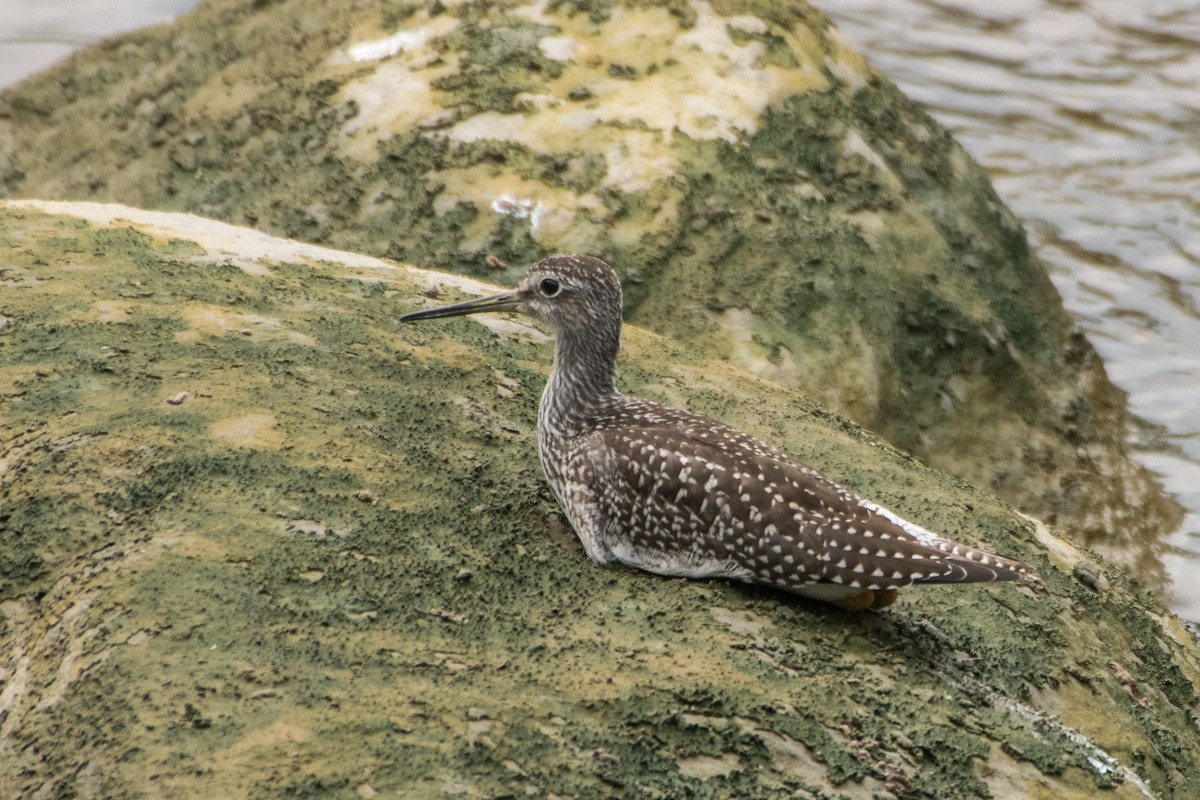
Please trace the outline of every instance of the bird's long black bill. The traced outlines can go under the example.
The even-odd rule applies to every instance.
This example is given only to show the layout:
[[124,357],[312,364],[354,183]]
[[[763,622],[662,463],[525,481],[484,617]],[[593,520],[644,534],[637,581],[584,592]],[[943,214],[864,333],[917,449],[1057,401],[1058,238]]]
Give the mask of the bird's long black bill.
[[403,315],[398,319],[402,322],[406,322],[466,315],[485,312],[517,310],[523,300],[522,296],[518,290],[511,290],[500,294],[446,306],[413,312]]

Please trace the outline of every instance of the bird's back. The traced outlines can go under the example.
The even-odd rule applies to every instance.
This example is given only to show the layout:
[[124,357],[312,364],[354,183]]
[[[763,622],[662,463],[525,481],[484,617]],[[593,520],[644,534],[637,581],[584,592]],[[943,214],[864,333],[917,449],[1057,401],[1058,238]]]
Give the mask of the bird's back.
[[[591,420],[587,430],[560,445],[566,459],[556,492],[564,503],[584,504],[595,541],[588,551],[599,560],[615,560],[656,573],[692,577],[720,576],[766,585],[822,599],[837,599],[865,591],[894,589],[914,582],[962,582],[1018,579],[1026,572],[1022,564],[941,538],[860,498],[784,452],[718,422],[693,413],[634,398],[624,397]],[[556,477],[546,469],[553,487]]]

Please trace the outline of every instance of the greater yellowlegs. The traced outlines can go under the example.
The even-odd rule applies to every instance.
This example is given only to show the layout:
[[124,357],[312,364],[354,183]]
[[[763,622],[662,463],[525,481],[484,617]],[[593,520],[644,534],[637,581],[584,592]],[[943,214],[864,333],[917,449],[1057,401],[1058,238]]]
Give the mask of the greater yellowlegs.
[[901,586],[922,583],[958,583],[1019,580],[1031,577],[1027,565],[940,536],[858,496],[788,454],[717,421],[693,413],[621,394],[613,385],[622,324],[622,293],[618,276],[603,260],[583,255],[558,255],[538,261],[518,288],[495,296],[407,314],[401,320],[410,321],[496,311],[519,311],[541,320],[551,327],[556,341],[552,372],[542,396],[538,416],[539,457],[548,482],[591,559],[599,563],[618,562],[658,574],[694,578],[724,578],[768,586],[856,610],[889,606]]

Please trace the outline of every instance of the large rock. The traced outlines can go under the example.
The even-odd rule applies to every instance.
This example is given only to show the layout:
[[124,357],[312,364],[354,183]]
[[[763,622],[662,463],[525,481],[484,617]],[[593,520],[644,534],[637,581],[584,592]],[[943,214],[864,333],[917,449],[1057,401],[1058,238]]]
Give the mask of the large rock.
[[1045,586],[936,587],[908,591],[886,612],[855,615],[778,594],[591,565],[544,490],[535,456],[535,407],[552,352],[545,334],[511,318],[486,316],[423,327],[398,325],[399,312],[495,288],[179,215],[97,204],[0,203],[0,498],[0,797],[687,797],[922,798],[999,797],[1192,797],[1200,782],[1199,653],[1182,624],[1120,573],[961,481],[921,465],[794,391],[636,327],[628,329],[619,380],[624,389],[712,414],[788,448],[852,488],[933,529],[1030,562]]
[[137,33],[91,49],[0,96],[0,195],[100,199],[202,213],[311,241],[481,275],[489,253],[514,265],[493,279],[511,282],[529,260],[553,251],[582,250],[606,256],[625,277],[630,318],[809,394],[905,448],[1095,542],[1123,553],[1153,582],[1157,537],[1178,520],[1178,510],[1127,452],[1125,398],[1110,385],[1092,348],[1072,323],[1019,227],[973,162],[942,129],[848,48],[822,14],[801,1],[717,0],[428,3],[212,0],[173,25]]

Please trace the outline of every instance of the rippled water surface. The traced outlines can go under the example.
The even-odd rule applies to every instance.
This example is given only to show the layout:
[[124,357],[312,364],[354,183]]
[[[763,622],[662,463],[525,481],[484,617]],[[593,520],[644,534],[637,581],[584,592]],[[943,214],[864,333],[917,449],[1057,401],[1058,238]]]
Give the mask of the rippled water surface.
[[[1174,580],[1170,599],[1174,608],[1191,621],[1200,621],[1200,4],[1192,0],[1007,0],[817,0],[852,42],[911,96],[926,105],[989,171],[999,192],[1021,217],[1063,296],[1103,356],[1113,380],[1130,394],[1134,411],[1163,430],[1142,444],[1140,454],[1190,510],[1182,530],[1171,535],[1165,562]],[[194,0],[52,0],[0,0],[0,87],[33,73],[77,47],[128,28],[164,21],[194,5]]]

